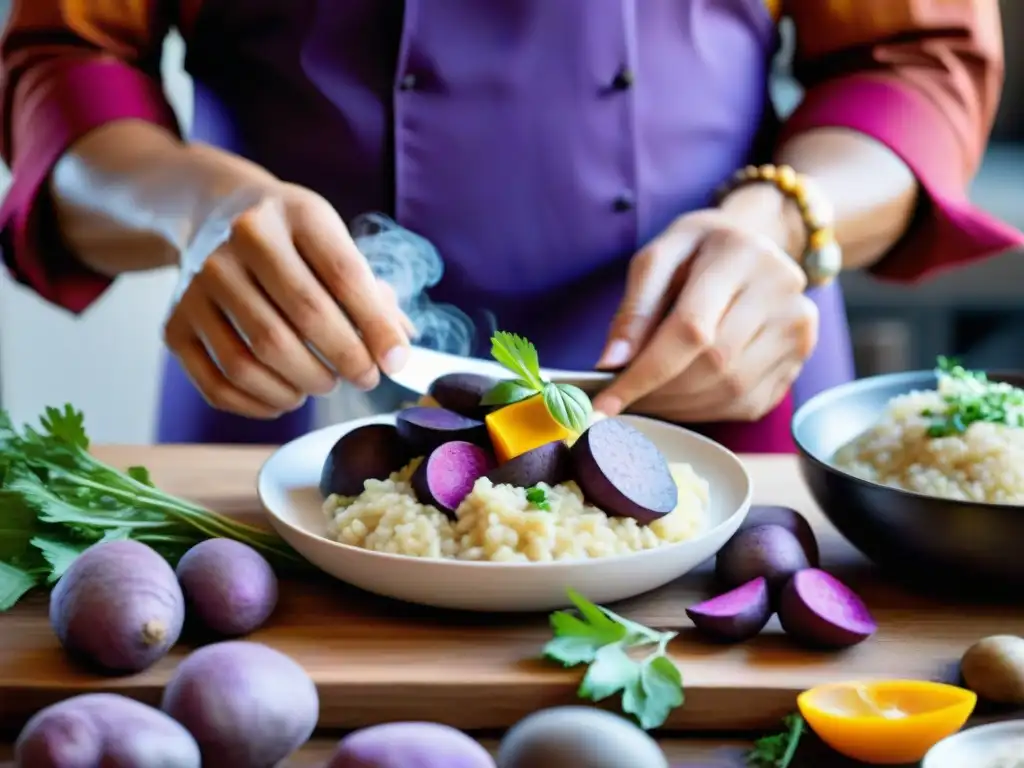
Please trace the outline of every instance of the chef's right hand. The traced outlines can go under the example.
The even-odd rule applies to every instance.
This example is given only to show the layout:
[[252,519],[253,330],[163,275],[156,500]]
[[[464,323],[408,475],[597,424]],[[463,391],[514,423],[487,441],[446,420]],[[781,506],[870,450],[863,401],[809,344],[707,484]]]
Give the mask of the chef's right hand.
[[[234,220],[229,239],[208,257],[191,279],[165,324],[165,342],[208,403],[216,408],[255,418],[269,419],[300,407],[309,395],[329,393],[342,378],[365,390],[374,389],[383,373],[394,373],[406,362],[412,328],[387,284],[378,282],[337,212],[324,198],[305,188],[281,182],[251,164],[207,148],[199,148],[233,175],[237,171],[238,181],[260,189],[263,199]],[[317,349],[326,366],[309,347]]]

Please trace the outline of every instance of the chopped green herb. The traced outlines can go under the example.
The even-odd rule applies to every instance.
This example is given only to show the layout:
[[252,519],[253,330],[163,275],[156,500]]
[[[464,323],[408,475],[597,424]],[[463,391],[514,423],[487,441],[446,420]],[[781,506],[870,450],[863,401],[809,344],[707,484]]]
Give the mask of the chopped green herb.
[[1019,428],[1024,427],[1024,390],[1005,383],[989,381],[985,373],[967,370],[954,359],[940,356],[937,362],[938,391],[944,403],[942,409],[928,408],[922,410],[921,415],[932,420],[926,432],[930,438],[939,438],[962,434],[974,423],[984,422]]
[[796,754],[805,726],[803,718],[798,714],[793,714],[783,719],[785,731],[781,733],[759,739],[746,756],[746,762],[753,768],[788,768]]
[[543,487],[537,486],[526,489],[526,497],[527,501],[538,509],[545,511],[550,511],[551,509],[546,490]]
[[589,425],[592,409],[591,401],[583,391],[573,385],[545,382],[541,376],[539,358],[535,347],[531,342],[515,334],[499,331],[492,336],[492,357],[517,377],[513,380],[499,382],[480,400],[483,405],[509,405],[537,395],[543,396],[545,405],[555,420],[567,429],[577,433],[583,432]]
[[[663,725],[671,711],[684,703],[682,674],[666,651],[668,643],[676,636],[676,632],[660,632],[631,621],[589,601],[570,588],[568,594],[578,612],[557,611],[549,618],[555,636],[544,648],[544,656],[569,667],[585,664],[589,665],[578,691],[578,697],[598,702],[621,692],[621,710],[635,718],[642,728],[649,730]],[[635,659],[629,650],[649,648],[650,652],[645,658]]]
[[274,533],[236,521],[155,489],[144,467],[132,467],[123,473],[91,456],[82,413],[67,404],[63,409],[47,407],[38,427],[15,428],[6,412],[0,411],[0,612],[11,608],[31,589],[56,582],[80,553],[97,542],[129,538],[148,544],[173,563],[192,545],[208,537],[230,537],[256,548],[276,564],[302,568],[305,562]]

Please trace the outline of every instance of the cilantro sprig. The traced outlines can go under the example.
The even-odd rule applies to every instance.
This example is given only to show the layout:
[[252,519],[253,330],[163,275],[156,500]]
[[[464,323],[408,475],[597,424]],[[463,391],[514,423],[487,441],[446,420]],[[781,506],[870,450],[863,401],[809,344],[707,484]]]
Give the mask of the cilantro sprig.
[[[635,717],[642,729],[649,730],[663,725],[671,711],[684,703],[682,674],[666,651],[667,645],[678,633],[657,631],[622,617],[605,608],[592,603],[570,588],[568,595],[577,612],[559,611],[552,614],[550,620],[555,637],[544,647],[543,655],[568,667],[589,664],[578,691],[578,697],[598,702],[620,693],[622,711]],[[644,649],[648,649],[647,655],[638,658],[633,654]]]
[[208,537],[230,537],[254,547],[277,564],[304,568],[302,559],[273,533],[218,514],[156,489],[144,467],[131,467],[123,472],[92,457],[82,413],[68,404],[62,408],[47,407],[38,427],[15,428],[8,414],[0,410],[0,611],[8,610],[33,588],[56,582],[83,550],[98,542],[129,538],[148,544],[173,563],[192,545]]
[[984,422],[1019,428],[1024,427],[1024,390],[1009,384],[989,381],[985,373],[967,370],[953,358],[941,356],[937,360],[936,374],[939,380],[939,392],[944,405],[937,409],[925,409],[921,415],[932,419],[927,431],[928,437],[937,438],[963,434],[973,423]]
[[589,424],[593,406],[588,396],[576,386],[563,383],[558,384],[547,382],[541,377],[538,353],[533,344],[524,338],[510,332],[498,331],[492,337],[491,356],[517,378],[497,383],[481,400],[481,404],[499,406],[510,405],[537,395],[542,395],[546,407],[554,419],[567,429],[576,433],[582,433]]
[[805,729],[805,722],[799,714],[792,714],[783,719],[785,730],[778,734],[764,737],[755,742],[752,749],[746,754],[746,763],[753,768],[788,768],[795,757],[800,741]]
[[545,488],[540,486],[534,486],[525,490],[525,494],[528,502],[538,509],[544,511],[551,511],[550,503],[547,496],[547,492]]

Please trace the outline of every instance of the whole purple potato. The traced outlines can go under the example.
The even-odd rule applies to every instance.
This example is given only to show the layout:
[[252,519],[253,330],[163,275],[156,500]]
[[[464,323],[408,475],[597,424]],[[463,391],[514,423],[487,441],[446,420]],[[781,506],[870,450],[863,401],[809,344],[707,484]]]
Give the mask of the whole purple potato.
[[103,765],[112,768],[144,767],[149,768],[200,768],[202,762],[199,746],[185,728],[164,713],[128,698],[113,694],[98,693],[76,696],[42,710],[30,719],[17,739],[15,746],[15,768],[96,768]]
[[234,637],[248,634],[263,625],[274,611],[278,597],[278,582],[272,568],[265,558],[252,547],[230,539],[219,538],[203,541],[189,549],[178,563],[176,574],[185,597],[190,614],[211,630],[223,636]]
[[179,639],[184,619],[184,597],[171,566],[154,550],[139,542],[124,540],[96,544],[86,550],[69,567],[51,593],[49,608],[50,622],[62,646],[70,653],[108,672],[134,673],[147,668],[164,656]]
[[319,701],[315,685],[303,669],[289,657],[265,645],[242,641],[227,641],[203,647],[189,655],[179,666],[165,688],[160,708],[188,729],[200,746],[205,766],[240,768],[271,768],[305,743],[314,731],[319,715]]
[[426,722],[398,722],[371,727],[355,732],[343,739],[325,768],[495,768],[495,762],[478,742],[454,728],[439,724]]

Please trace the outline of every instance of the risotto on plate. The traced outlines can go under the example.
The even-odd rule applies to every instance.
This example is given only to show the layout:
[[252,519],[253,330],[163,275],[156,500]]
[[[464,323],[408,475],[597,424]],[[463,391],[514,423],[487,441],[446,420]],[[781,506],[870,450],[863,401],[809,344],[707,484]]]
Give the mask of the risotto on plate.
[[689,464],[670,464],[671,472],[680,490],[675,510],[645,526],[632,518],[610,516],[585,502],[579,487],[572,481],[544,488],[543,510],[528,498],[528,489],[507,485],[494,485],[485,477],[478,479],[451,519],[436,509],[418,502],[410,480],[420,460],[416,460],[386,480],[367,480],[364,492],[354,498],[332,495],[323,503],[328,519],[328,536],[335,541],[375,551],[417,557],[500,562],[538,562],[605,557],[640,551],[693,538],[704,530],[709,500],[709,485]]

